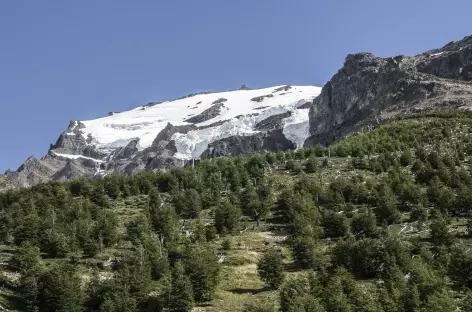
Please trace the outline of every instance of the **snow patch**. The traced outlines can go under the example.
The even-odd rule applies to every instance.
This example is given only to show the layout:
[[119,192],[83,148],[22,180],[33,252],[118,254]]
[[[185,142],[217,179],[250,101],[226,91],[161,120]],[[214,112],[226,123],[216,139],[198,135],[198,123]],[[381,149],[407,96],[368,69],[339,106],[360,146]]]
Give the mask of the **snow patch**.
[[97,163],[104,163],[105,161],[92,158],[80,155],[65,154],[53,152],[54,155],[60,157],[71,159],[84,159],[91,160]]

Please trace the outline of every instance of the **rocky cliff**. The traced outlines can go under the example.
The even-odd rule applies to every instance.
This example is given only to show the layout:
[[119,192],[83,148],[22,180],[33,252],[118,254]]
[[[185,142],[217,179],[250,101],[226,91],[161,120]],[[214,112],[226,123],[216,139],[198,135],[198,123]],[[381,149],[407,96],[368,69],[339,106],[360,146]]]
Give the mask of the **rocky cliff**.
[[321,94],[312,103],[309,114],[310,122],[310,136],[305,142],[305,146],[320,144],[326,145],[341,138],[349,133],[366,130],[373,126],[387,121],[395,116],[409,114],[426,110],[438,110],[448,108],[472,108],[472,35],[460,41],[450,43],[442,48],[434,50],[412,57],[400,56],[388,58],[380,58],[368,53],[363,53],[348,55],[343,66],[323,88]]

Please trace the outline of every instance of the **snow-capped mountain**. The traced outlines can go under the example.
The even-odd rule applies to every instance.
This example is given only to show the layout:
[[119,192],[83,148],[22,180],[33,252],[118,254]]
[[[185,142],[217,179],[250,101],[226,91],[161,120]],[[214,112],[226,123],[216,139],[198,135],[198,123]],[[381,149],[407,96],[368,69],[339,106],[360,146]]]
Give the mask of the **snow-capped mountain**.
[[283,150],[301,147],[309,136],[309,105],[321,91],[321,87],[311,86],[278,86],[262,89],[250,89],[244,86],[238,90],[225,92],[193,94],[179,99],[163,102],[152,102],[126,112],[111,112],[105,117],[93,120],[81,121],[71,121],[68,128],[51,147],[47,155],[40,160],[31,157],[15,172],[8,172],[6,177],[14,175],[19,186],[26,186],[51,179],[62,180],[77,176],[101,175],[116,172],[132,172],[145,169],[165,169],[183,165],[188,161],[224,155],[236,155],[267,150]]
[[[264,131],[255,126],[272,116],[286,113],[290,113],[283,121],[283,134],[297,146],[301,146],[309,135],[308,114],[308,109],[299,108],[310,101],[320,93],[321,88],[313,86],[281,86],[271,88],[252,90],[241,90],[226,92],[195,95],[176,100],[159,103],[151,103],[126,112],[110,113],[108,117],[86,121],[75,121],[65,134],[67,136],[75,136],[78,132],[89,146],[95,147],[98,156],[95,160],[100,161],[106,161],[117,149],[127,146],[132,140],[137,140],[137,149],[141,151],[151,146],[156,137],[169,123],[175,126],[189,126],[188,131],[178,131],[169,139],[174,141],[177,151],[174,156],[180,159],[199,159],[210,143],[222,139],[238,135],[245,136]],[[87,157],[75,151],[60,152],[61,146],[51,151],[56,155],[67,158]]]
[[126,112],[110,113],[107,117],[86,121],[71,121],[69,127],[50,148],[46,156],[39,160],[33,157],[28,158],[16,171],[8,171],[4,176],[0,175],[0,189],[7,187],[29,186],[48,180],[62,180],[77,176],[93,176],[119,172],[131,173],[140,170],[166,169],[185,165],[193,160],[228,155],[237,155],[263,151],[273,151],[295,149],[303,146],[328,145],[354,132],[366,131],[379,124],[401,116],[408,116],[422,112],[456,108],[472,109],[472,35],[459,41],[451,42],[443,47],[414,56],[402,56],[379,58],[370,53],[351,54],[347,56],[343,67],[321,88],[314,86],[279,86],[263,89],[251,90],[244,86],[240,90],[227,92],[193,94],[173,101],[153,102]]

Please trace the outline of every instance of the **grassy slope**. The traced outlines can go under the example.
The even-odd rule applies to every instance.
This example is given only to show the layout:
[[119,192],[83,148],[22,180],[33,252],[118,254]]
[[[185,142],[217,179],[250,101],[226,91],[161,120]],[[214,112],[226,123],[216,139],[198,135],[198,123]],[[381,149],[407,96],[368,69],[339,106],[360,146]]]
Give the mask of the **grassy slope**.
[[[286,233],[277,231],[268,223],[263,223],[260,228],[256,228],[254,223],[248,221],[248,229],[241,234],[231,237],[232,247],[227,253],[227,261],[222,265],[221,276],[221,282],[218,287],[214,300],[206,306],[196,307],[194,311],[243,311],[244,305],[249,302],[264,301],[277,302],[277,292],[266,290],[257,274],[257,262],[262,251],[270,244],[278,245],[283,251],[289,274],[299,274],[290,270],[292,262],[289,249],[283,242]],[[468,138],[472,130],[472,117],[459,115],[448,118],[439,118],[432,116],[425,118],[402,120],[382,127],[366,134],[357,135],[347,138],[334,146],[333,151],[342,150],[344,146],[360,145],[368,142],[373,148],[369,151],[361,151],[361,154],[369,154],[374,157],[386,146],[386,142],[394,142],[395,147],[391,152],[414,147],[415,141],[429,139],[431,143],[439,141],[442,148],[452,148],[455,142],[463,144],[464,138]],[[384,175],[351,168],[351,157],[330,157],[329,168],[320,168],[319,172],[310,175],[318,180],[321,178],[323,184],[328,184],[339,176],[348,177],[361,174],[376,179]],[[141,196],[113,202],[112,207],[119,217],[124,233],[126,223],[134,219],[142,213],[141,204],[146,198]],[[388,227],[390,231],[405,238],[416,236],[427,237],[428,233],[426,224],[422,229],[418,229],[415,223],[406,222]],[[123,242],[114,249],[107,250],[94,259],[88,259],[81,261],[80,265],[84,278],[88,278],[91,271],[90,267],[93,263],[106,261],[110,256],[120,253],[120,249],[126,248],[127,242]],[[21,303],[14,291],[14,289],[0,289],[0,306],[10,311],[22,311]],[[278,168],[270,171],[269,175],[274,178],[280,189],[292,184],[298,176],[282,168]],[[0,250],[0,263],[7,263],[13,251],[4,246]],[[451,231],[457,232],[464,231],[466,224],[465,220],[459,219],[451,224]],[[3,278],[13,281],[14,275],[7,271]],[[443,132],[446,127],[450,133],[445,141]],[[360,281],[368,287],[371,281]],[[215,241],[219,247],[223,239]],[[404,220],[408,220],[408,215],[404,214]],[[203,216],[209,212],[202,211]],[[60,260],[44,260],[47,262]]]

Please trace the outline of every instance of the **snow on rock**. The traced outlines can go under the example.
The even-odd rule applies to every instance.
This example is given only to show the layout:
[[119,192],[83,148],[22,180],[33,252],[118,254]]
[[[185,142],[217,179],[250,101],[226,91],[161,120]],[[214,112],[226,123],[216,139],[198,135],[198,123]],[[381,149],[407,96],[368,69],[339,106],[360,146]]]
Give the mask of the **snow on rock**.
[[[226,101],[218,104],[221,108],[218,115],[203,122],[194,124],[201,129],[190,131],[186,134],[176,133],[173,137],[177,150],[176,158],[185,159],[197,159],[211,142],[236,135],[249,135],[255,133],[254,127],[256,123],[274,115],[292,111],[291,117],[286,119],[283,131],[286,137],[300,147],[309,135],[308,118],[308,109],[296,109],[316,97],[321,91],[321,87],[309,86],[278,86],[269,88],[252,90],[241,90],[217,93],[201,94],[172,101],[163,102],[152,106],[144,106],[128,111],[93,120],[82,121],[83,127],[79,130],[85,139],[92,137],[92,144],[103,150],[111,152],[116,149],[127,145],[131,140],[139,138],[139,149],[141,150],[150,146],[158,133],[169,123],[175,126],[191,124],[185,121],[204,112],[223,99]],[[83,156],[56,154],[61,157],[71,158],[76,157],[87,158]],[[258,97],[264,97],[263,103],[252,100]],[[286,88],[290,92],[283,92]],[[260,109],[261,103],[265,107]]]
[[88,157],[81,155],[77,155],[65,154],[53,152],[54,155],[60,157],[70,159],[82,159],[91,160],[97,163],[104,163],[104,161]]

